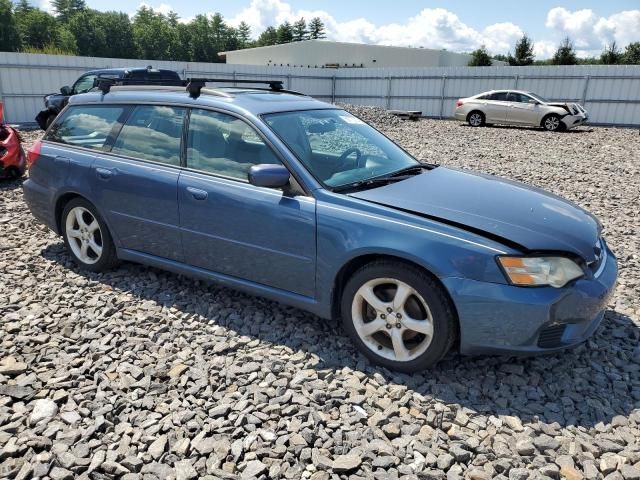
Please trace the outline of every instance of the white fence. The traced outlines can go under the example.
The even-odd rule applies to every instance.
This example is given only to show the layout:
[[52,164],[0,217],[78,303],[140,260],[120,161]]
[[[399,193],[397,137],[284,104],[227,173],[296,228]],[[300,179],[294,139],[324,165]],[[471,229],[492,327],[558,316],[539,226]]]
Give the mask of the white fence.
[[54,92],[64,85],[71,85],[81,73],[96,68],[152,65],[157,68],[166,68],[178,71],[183,77],[196,76],[212,76],[229,78],[229,85],[233,85],[233,79],[270,79],[283,80],[287,88],[300,91],[325,101],[381,106],[388,109],[419,110],[424,116],[443,118],[452,117],[456,99],[491,89],[512,88],[534,91],[546,98],[581,102],[589,110],[591,123],[625,126],[640,126],[640,66],[601,66],[455,67],[333,69],[263,66],[235,65],[43,55],[0,52],[0,98],[4,103],[6,121],[14,123],[32,122],[37,112],[43,108],[43,95]]

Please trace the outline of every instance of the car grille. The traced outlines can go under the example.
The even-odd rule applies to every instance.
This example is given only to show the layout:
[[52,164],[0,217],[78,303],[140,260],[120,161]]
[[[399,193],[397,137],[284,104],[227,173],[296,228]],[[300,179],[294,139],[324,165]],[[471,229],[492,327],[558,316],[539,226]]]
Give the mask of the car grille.
[[551,348],[558,347],[562,345],[562,341],[561,340],[565,330],[566,326],[565,324],[559,324],[557,325],[553,325],[543,328],[540,333],[538,341],[538,346],[541,348]]

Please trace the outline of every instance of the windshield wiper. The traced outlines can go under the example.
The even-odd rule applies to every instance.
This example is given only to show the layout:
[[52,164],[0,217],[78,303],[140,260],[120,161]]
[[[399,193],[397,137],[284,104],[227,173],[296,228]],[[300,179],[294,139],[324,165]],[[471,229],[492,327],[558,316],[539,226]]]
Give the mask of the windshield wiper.
[[410,177],[423,172],[423,171],[429,167],[425,165],[413,165],[383,176],[375,177],[369,179],[340,186],[333,188],[333,191],[338,193],[347,191],[358,190],[365,188],[370,188],[404,180]]

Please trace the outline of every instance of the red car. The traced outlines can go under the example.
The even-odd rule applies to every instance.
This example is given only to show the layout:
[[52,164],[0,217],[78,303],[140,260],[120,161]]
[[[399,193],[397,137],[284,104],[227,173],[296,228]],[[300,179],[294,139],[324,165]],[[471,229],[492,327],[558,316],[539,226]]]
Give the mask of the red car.
[[26,157],[23,149],[18,131],[11,127],[0,123],[0,178],[9,178],[13,179],[21,177],[24,173],[26,168]]

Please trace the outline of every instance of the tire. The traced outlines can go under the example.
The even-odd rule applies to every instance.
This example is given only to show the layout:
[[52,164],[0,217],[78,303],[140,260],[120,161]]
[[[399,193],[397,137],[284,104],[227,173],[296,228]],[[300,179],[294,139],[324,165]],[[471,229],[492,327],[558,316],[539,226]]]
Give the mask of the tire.
[[467,121],[470,126],[475,127],[481,127],[486,125],[486,118],[484,114],[480,111],[476,110],[471,112],[467,115]]
[[545,130],[550,131],[562,131],[564,126],[560,118],[557,114],[550,114],[544,118],[542,122],[542,126]]
[[13,166],[9,167],[5,170],[5,177],[9,180],[16,180],[20,178],[24,173],[19,168]]
[[48,116],[47,117],[45,123],[45,130],[48,130],[50,126],[53,122],[57,116],[56,114],[52,113]]
[[[95,272],[104,272],[116,265],[117,261],[116,249],[105,222],[92,204],[84,199],[80,198],[74,198],[65,205],[61,219],[61,228],[66,248],[71,254],[74,260],[82,269]],[[79,222],[81,218],[85,225]]]
[[440,361],[453,345],[457,334],[457,319],[447,295],[439,284],[429,275],[419,268],[398,261],[380,260],[366,265],[354,273],[345,285],[342,296],[341,309],[343,327],[359,350],[374,363],[390,369],[407,373],[414,373],[427,369]]

